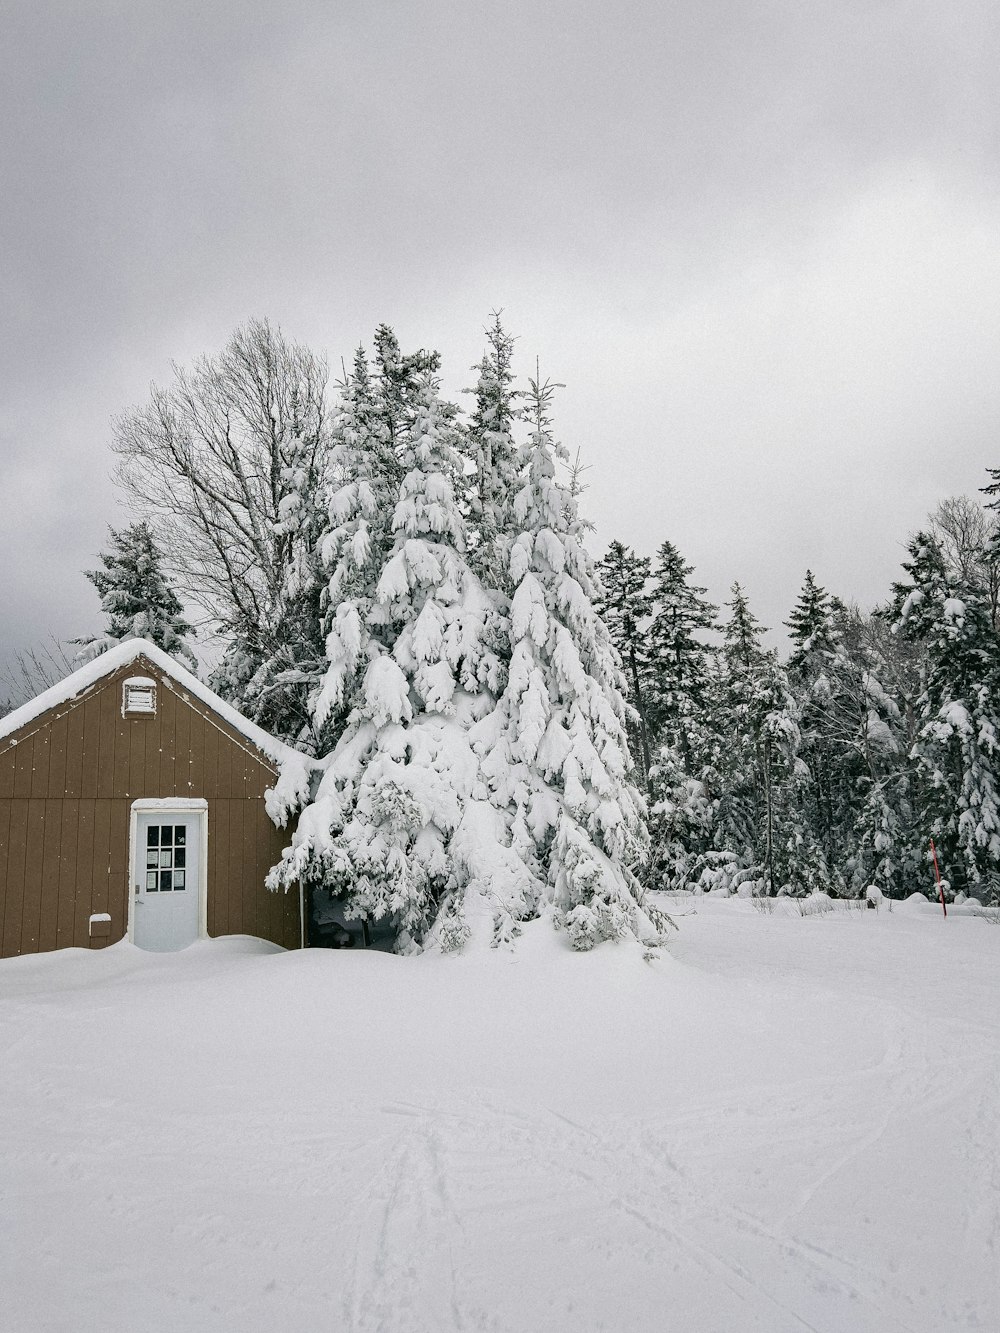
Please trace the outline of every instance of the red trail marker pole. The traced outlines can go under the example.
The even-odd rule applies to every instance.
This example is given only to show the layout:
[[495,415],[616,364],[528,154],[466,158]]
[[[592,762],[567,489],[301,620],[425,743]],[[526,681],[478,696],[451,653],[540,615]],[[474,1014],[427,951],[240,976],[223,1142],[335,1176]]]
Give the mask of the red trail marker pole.
[[932,838],[930,843],[935,873],[939,894],[939,898],[945,918],[947,917],[947,910],[943,890],[934,841]]

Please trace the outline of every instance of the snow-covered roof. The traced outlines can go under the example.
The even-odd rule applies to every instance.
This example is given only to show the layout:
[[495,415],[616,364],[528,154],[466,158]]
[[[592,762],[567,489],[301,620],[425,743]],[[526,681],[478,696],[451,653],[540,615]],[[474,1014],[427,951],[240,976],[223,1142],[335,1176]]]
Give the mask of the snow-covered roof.
[[279,766],[293,755],[308,766],[314,762],[275,738],[247,719],[177,661],[151,642],[140,638],[124,640],[93,659],[24,705],[0,719],[0,741],[19,730],[51,709],[74,699],[105,677],[141,657],[156,666],[173,684],[200,700],[257,749]]

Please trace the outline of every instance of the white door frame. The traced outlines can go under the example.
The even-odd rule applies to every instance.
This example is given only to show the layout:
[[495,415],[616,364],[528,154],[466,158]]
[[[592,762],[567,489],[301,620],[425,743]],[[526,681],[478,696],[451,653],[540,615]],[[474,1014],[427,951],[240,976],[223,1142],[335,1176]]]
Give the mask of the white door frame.
[[208,939],[207,922],[208,851],[208,801],[203,798],[144,798],[133,801],[130,809],[127,894],[128,900],[128,940],[134,943],[135,887],[138,815],[162,812],[179,813],[198,816],[199,825],[198,928],[198,939]]

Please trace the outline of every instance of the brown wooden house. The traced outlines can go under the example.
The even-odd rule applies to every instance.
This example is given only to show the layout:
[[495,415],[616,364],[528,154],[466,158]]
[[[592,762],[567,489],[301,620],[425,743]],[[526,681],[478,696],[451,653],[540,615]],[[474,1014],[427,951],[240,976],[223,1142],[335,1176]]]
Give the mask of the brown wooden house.
[[0,722],[0,958],[72,946],[100,947],[128,937],[142,947],[157,950],[179,949],[198,938],[247,933],[293,949],[304,943],[300,894],[268,891],[263,880],[289,838],[270,821],[263,801],[289,751],[230,707],[177,662],[149,642],[132,640],[116,646]]

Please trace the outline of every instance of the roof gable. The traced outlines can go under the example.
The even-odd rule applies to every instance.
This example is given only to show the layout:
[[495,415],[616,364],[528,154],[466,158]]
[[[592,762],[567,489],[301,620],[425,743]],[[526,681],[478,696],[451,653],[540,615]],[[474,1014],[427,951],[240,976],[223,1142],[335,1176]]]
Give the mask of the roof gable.
[[178,662],[151,642],[136,638],[124,641],[109,649],[27,703],[0,719],[0,743],[58,706],[71,702],[107,677],[138,659],[143,659],[155,667],[167,678],[200,701],[274,764],[280,766],[291,757],[308,765],[312,762],[304,755],[276,739],[246,718]]

